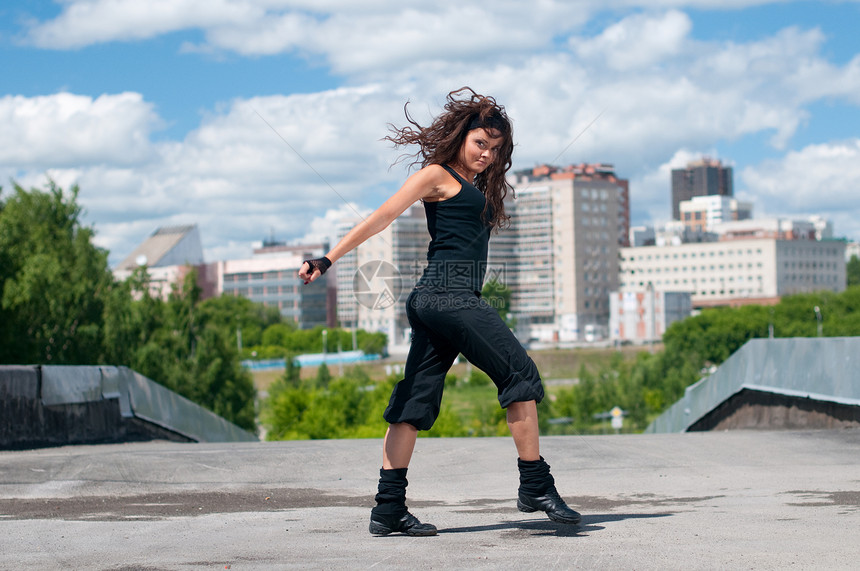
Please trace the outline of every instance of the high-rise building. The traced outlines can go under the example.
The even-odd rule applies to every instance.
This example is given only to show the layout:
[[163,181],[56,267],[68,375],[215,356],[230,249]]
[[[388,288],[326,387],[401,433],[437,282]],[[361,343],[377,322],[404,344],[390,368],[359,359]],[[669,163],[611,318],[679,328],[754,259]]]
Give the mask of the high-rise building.
[[723,166],[721,161],[707,158],[702,158],[701,160],[690,162],[685,169],[672,169],[672,214],[673,220],[681,220],[680,202],[688,201],[697,196],[706,196],[719,195],[733,197],[733,179],[732,168]]
[[511,217],[511,227],[493,236],[490,242],[490,269],[488,279],[496,277],[511,289],[511,312],[516,319],[519,335],[533,341],[548,342],[580,341],[606,335],[609,321],[609,292],[617,288],[619,245],[629,241],[629,222],[619,222],[629,219],[629,197],[627,181],[617,178],[611,165],[583,165],[560,168],[543,165],[530,170],[514,172],[514,181],[517,199],[508,201],[506,208]]

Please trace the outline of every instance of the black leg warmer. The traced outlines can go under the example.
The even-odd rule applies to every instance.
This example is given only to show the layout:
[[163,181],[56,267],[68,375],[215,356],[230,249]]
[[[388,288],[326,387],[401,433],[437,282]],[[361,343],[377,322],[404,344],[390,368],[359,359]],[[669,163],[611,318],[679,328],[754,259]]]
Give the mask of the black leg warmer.
[[580,514],[568,507],[556,490],[549,466],[542,457],[536,461],[524,461],[518,458],[518,465],[520,476],[520,484],[517,505],[520,511],[529,513],[537,511],[544,511],[550,519],[558,523],[577,524],[582,520]]
[[431,524],[421,523],[416,517],[409,513],[405,501],[406,489],[408,482],[406,478],[407,468],[399,469],[380,469],[380,478],[378,486],[378,491],[375,497],[376,505],[372,510],[369,530],[372,535],[382,536],[397,532],[412,536],[427,536],[436,535],[437,531],[436,527]]
[[550,467],[545,461],[542,456],[539,460],[533,461],[524,461],[518,458],[518,466],[520,478],[520,484],[519,491],[530,496],[542,496],[549,488],[554,486],[554,480],[550,472]]
[[377,504],[373,509],[373,513],[383,515],[395,515],[399,517],[406,513],[407,509],[405,503],[406,489],[408,482],[406,478],[407,468],[399,469],[380,469],[380,477],[378,487],[378,492],[375,497]]

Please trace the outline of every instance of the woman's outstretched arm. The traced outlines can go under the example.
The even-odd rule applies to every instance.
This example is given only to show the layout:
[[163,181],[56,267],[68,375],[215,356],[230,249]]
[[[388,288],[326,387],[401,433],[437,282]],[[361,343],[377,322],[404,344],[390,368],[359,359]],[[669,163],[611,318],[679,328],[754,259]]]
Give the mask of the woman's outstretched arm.
[[[366,218],[361,221],[340,240],[325,256],[332,263],[387,227],[410,206],[419,200],[438,194],[439,185],[448,182],[446,177],[450,178],[444,170],[437,165],[429,165],[410,176],[397,192]],[[313,281],[321,275],[320,269],[311,267],[306,261],[299,270],[299,278],[308,283]]]

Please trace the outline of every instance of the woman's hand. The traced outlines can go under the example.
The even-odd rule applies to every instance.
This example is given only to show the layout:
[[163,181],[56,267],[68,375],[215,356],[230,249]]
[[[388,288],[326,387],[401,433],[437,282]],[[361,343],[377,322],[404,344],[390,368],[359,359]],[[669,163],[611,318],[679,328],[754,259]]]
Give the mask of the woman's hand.
[[299,271],[298,277],[303,280],[305,285],[315,280],[325,273],[332,264],[328,257],[324,256],[323,257],[304,261]]

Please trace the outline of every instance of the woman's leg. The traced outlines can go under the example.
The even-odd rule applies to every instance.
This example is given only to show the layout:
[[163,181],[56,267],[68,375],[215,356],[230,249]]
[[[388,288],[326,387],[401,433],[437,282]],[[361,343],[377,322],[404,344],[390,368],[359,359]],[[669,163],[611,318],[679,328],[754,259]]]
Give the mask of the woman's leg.
[[538,415],[536,404],[534,400],[511,403],[506,410],[507,422],[520,459],[526,461],[540,460]]
[[525,512],[543,511],[554,521],[561,523],[578,524],[581,518],[580,514],[568,507],[555,488],[554,479],[550,473],[550,467],[540,455],[539,444],[539,430],[536,403],[532,400],[511,403],[507,409],[508,424],[518,452],[518,467],[520,475],[520,486],[518,492],[518,510]]
[[464,355],[492,378],[498,388],[500,404],[507,409],[507,421],[517,449],[520,480],[517,505],[520,510],[526,512],[544,511],[554,522],[576,524],[580,522],[580,514],[568,507],[556,490],[549,466],[540,455],[537,402],[543,398],[544,392],[538,371],[532,360],[495,311],[483,301],[469,306],[467,311],[458,312],[459,326],[453,330],[462,332],[462,336],[454,342],[459,342]]
[[405,503],[408,482],[406,476],[419,429],[430,429],[437,416],[440,408],[445,376],[458,352],[440,339],[431,339],[431,334],[422,326],[417,311],[433,297],[428,293],[413,292],[407,302],[407,315],[413,330],[412,342],[406,364],[405,377],[395,387],[384,415],[389,424],[383,443],[383,460],[375,506],[371,512],[370,532],[375,535],[387,535],[395,531],[414,536],[433,535],[437,533],[435,526],[421,522],[410,513]]
[[392,469],[407,468],[411,459],[417,437],[418,430],[413,426],[407,423],[390,424],[386,433],[383,444],[383,469]]

